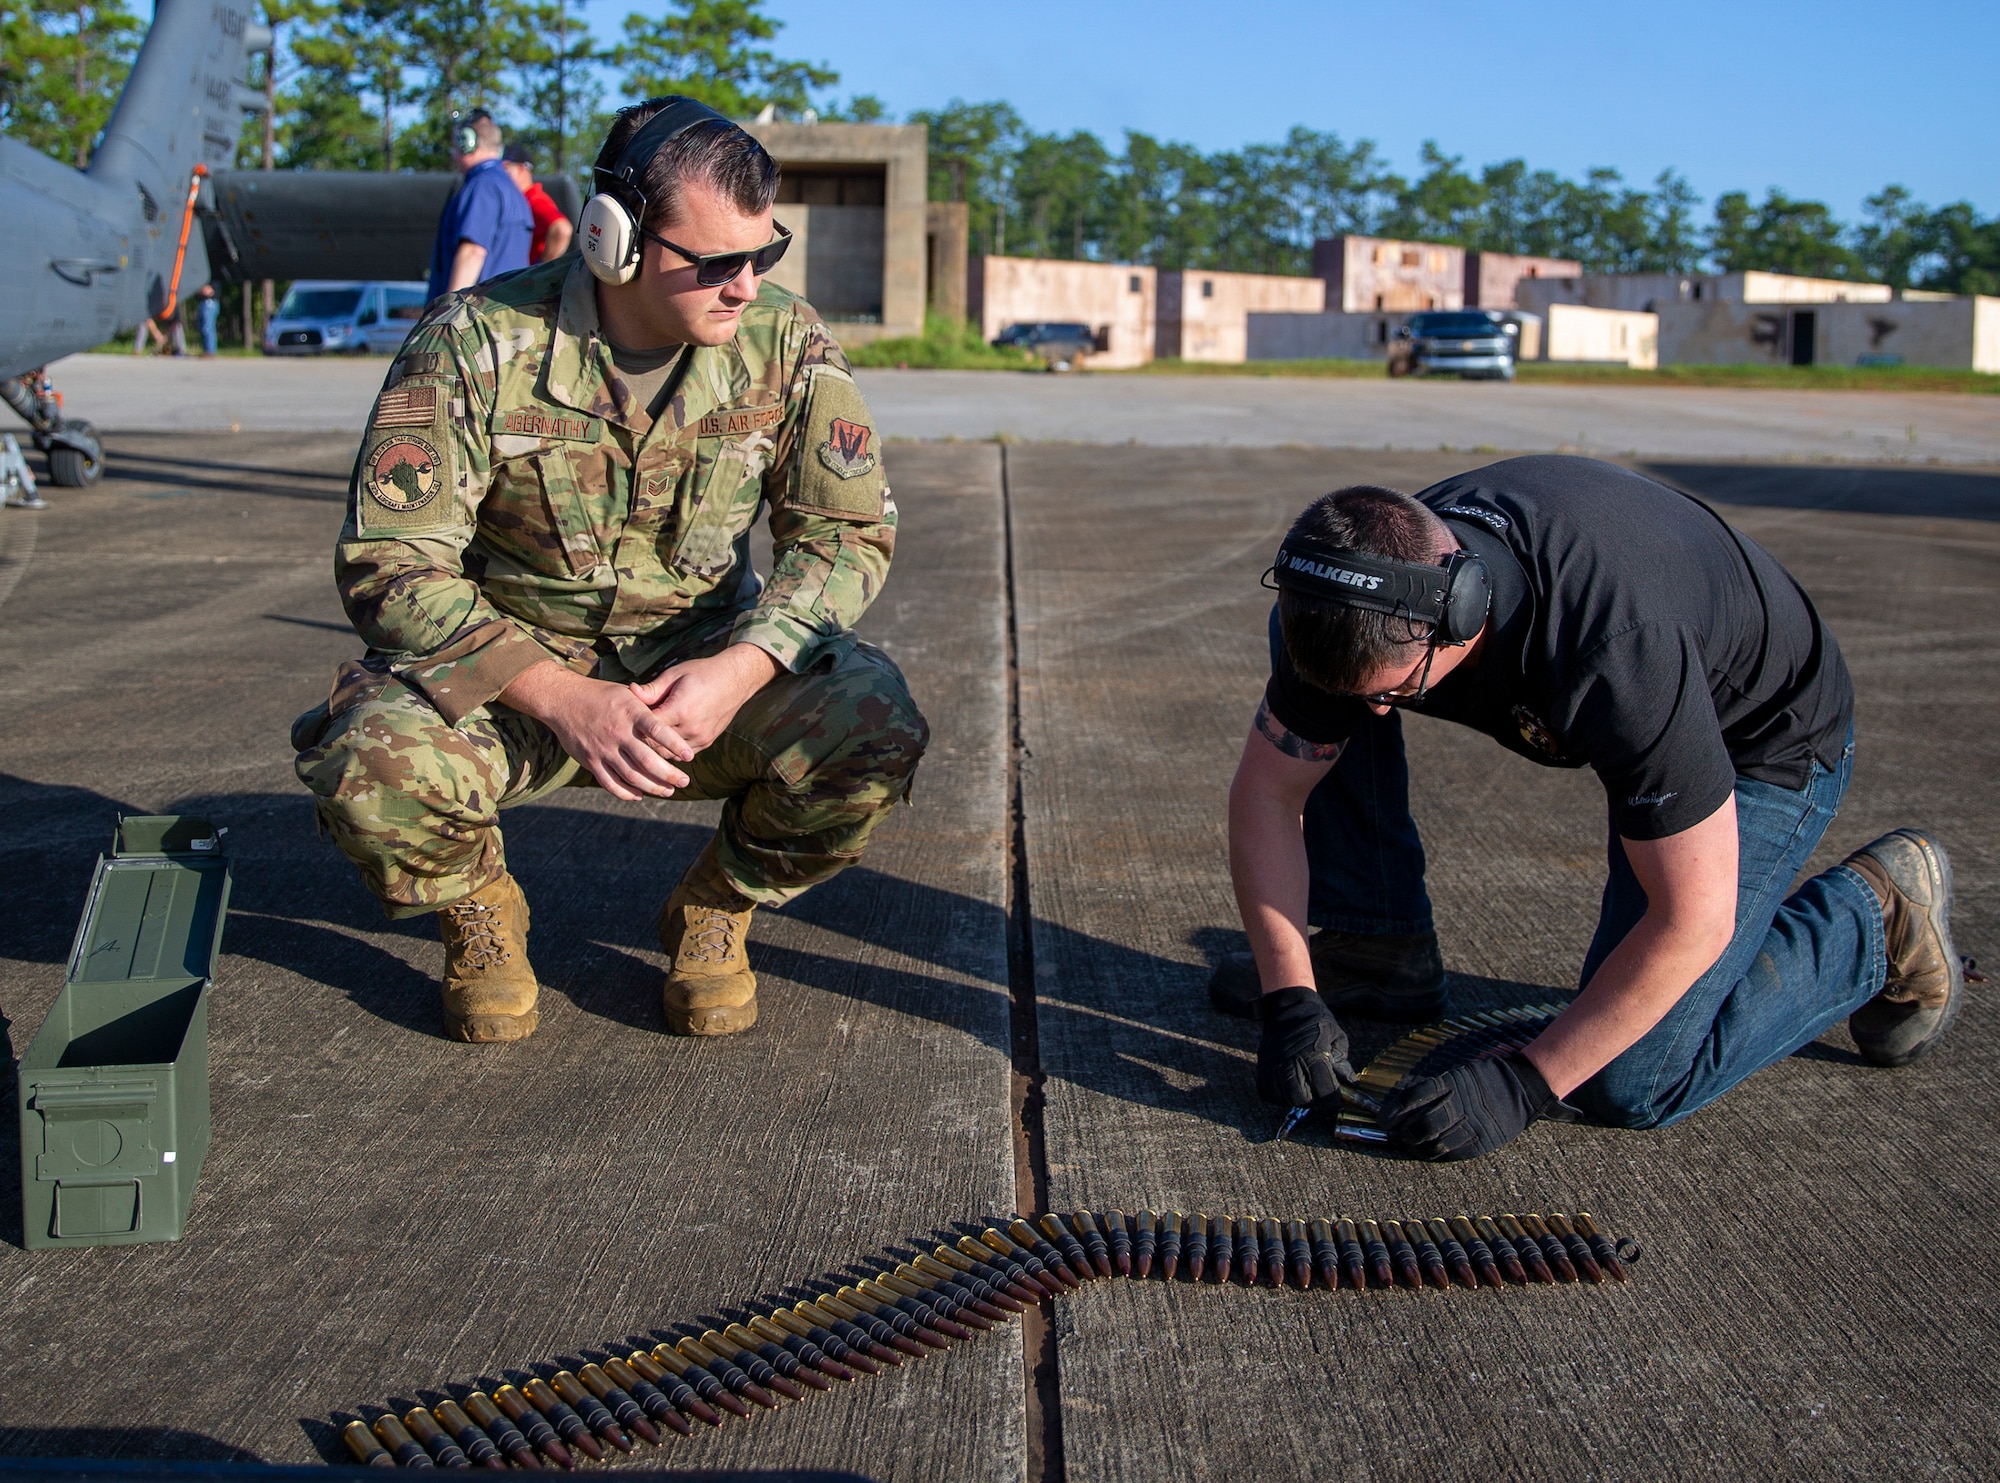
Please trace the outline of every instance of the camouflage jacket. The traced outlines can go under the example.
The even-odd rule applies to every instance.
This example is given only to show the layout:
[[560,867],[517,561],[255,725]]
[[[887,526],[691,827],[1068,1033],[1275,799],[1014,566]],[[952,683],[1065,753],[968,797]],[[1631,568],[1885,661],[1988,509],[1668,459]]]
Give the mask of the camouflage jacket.
[[[756,644],[794,672],[853,642],[850,629],[879,591],[891,563],[896,517],[880,466],[878,436],[840,350],[810,305],[767,281],[727,345],[695,348],[668,406],[653,420],[616,372],[599,329],[593,278],[570,256],[440,300],[416,326],[391,368],[364,435],[336,557],[336,581],[349,618],[362,638],[453,724],[496,697],[522,671],[551,656],[584,674],[609,653],[630,673],[647,674],[695,634]],[[749,531],[766,502],[776,562],[761,588],[748,560]]]

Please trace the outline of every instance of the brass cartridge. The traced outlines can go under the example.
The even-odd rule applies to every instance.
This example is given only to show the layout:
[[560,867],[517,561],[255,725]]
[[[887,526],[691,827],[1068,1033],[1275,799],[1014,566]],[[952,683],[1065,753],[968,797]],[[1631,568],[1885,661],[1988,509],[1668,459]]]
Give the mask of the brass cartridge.
[[[875,1316],[846,1306],[830,1293],[815,1300],[811,1308],[817,1311],[818,1318],[849,1344],[884,1362],[899,1365],[904,1354],[919,1358],[927,1352],[923,1347],[901,1337]],[[805,1305],[795,1305],[794,1312],[805,1312]]]
[[1481,1215],[1473,1218],[1473,1224],[1493,1255],[1506,1279],[1517,1284],[1526,1284],[1530,1279],[1512,1240],[1505,1235],[1491,1216]]
[[[931,1260],[921,1256],[912,1262],[899,1264],[893,1275],[935,1299],[943,1299],[957,1307],[952,1316],[974,1328],[990,1327],[1006,1321],[1008,1312],[983,1298],[974,1288],[974,1284],[991,1292],[991,1288],[979,1279],[945,1269],[930,1271],[922,1264]],[[974,1316],[984,1324],[971,1322]]]
[[1281,1222],[1274,1218],[1264,1217],[1257,1220],[1257,1234],[1259,1253],[1259,1269],[1270,1286],[1283,1287],[1286,1279],[1286,1256]]
[[[600,1365],[585,1364],[574,1376],[565,1371],[552,1378],[551,1384],[599,1434],[615,1441],[614,1432],[620,1436],[635,1434],[653,1446],[661,1445],[661,1436],[632,1396],[613,1381]],[[623,1450],[632,1450],[628,1440]]]
[[1469,1254],[1457,1238],[1449,1222],[1438,1216],[1428,1219],[1427,1227],[1433,1242],[1438,1248],[1452,1277],[1469,1290],[1478,1290],[1479,1280],[1473,1268]]
[[1398,1280],[1403,1286],[1413,1289],[1421,1289],[1425,1284],[1415,1249],[1404,1232],[1401,1222],[1389,1218],[1381,1223]]
[[1228,1282],[1236,1257],[1234,1233],[1236,1219],[1232,1216],[1225,1215],[1211,1219],[1208,1234],[1208,1260],[1218,1283],[1224,1284]]
[[561,1369],[549,1380],[550,1387],[561,1400],[575,1411],[593,1433],[625,1452],[634,1450],[631,1441],[609,1409],[571,1372]]
[[1254,1218],[1244,1217],[1237,1220],[1235,1244],[1238,1264],[1246,1284],[1254,1287],[1263,1268],[1259,1224]]
[[575,1461],[547,1417],[528,1400],[521,1391],[511,1385],[501,1385],[493,1394],[493,1401],[505,1415],[516,1424],[538,1451],[564,1469],[574,1469]]
[[1519,1217],[1522,1226],[1531,1239],[1536,1241],[1558,1280],[1566,1282],[1578,1281],[1578,1274],[1562,1242],[1549,1230],[1538,1215],[1531,1213]]
[[1427,1281],[1441,1289],[1449,1288],[1451,1280],[1442,1253],[1431,1239],[1423,1221],[1419,1219],[1407,1219],[1402,1222],[1403,1230],[1415,1251],[1418,1263]]
[[[751,1414],[749,1409],[707,1366],[694,1363],[672,1346],[662,1343],[651,1351],[650,1359],[658,1367],[692,1388],[701,1401],[741,1418],[746,1418]],[[639,1369],[640,1355],[636,1354],[631,1358],[635,1369]]]
[[440,1468],[470,1468],[472,1464],[466,1453],[447,1435],[427,1409],[420,1406],[411,1408],[402,1418],[405,1428],[426,1450]]
[[1164,1280],[1170,1282],[1176,1278],[1182,1255],[1187,1222],[1186,1217],[1177,1211],[1169,1211],[1159,1218],[1159,1259]]
[[692,1425],[684,1414],[673,1405],[668,1395],[658,1386],[648,1381],[626,1361],[613,1357],[604,1362],[602,1369],[607,1378],[627,1394],[653,1422],[684,1436],[692,1435]]
[[1392,1289],[1395,1284],[1395,1277],[1388,1247],[1384,1239],[1380,1223],[1372,1218],[1359,1222],[1361,1242],[1365,1266],[1372,1286],[1383,1289]]
[[1086,1209],[1080,1209],[1068,1218],[1068,1224],[1080,1241],[1090,1267],[1100,1279],[1109,1279],[1112,1275],[1108,1237],[1098,1226],[1092,1213]]
[[493,1438],[467,1415],[466,1411],[454,1400],[446,1399],[433,1409],[433,1416],[447,1433],[452,1437],[474,1465],[505,1470],[506,1458]]
[[909,1263],[934,1283],[947,1285],[947,1290],[970,1295],[977,1311],[998,1321],[1023,1311],[1024,1305],[1008,1291],[999,1274],[990,1267],[976,1268],[961,1256],[956,1267],[933,1255],[919,1254]]
[[1135,1274],[1142,1280],[1150,1275],[1157,1248],[1157,1217],[1152,1210],[1137,1211],[1132,1256]]
[[[866,1375],[880,1374],[881,1364],[868,1350],[869,1342],[864,1334],[855,1329],[853,1340],[833,1331],[834,1317],[802,1304],[792,1310],[778,1309],[769,1314],[768,1321],[813,1345],[835,1363]],[[893,1358],[886,1363],[900,1363]]]
[[974,1242],[969,1250],[942,1245],[934,1249],[934,1257],[946,1266],[978,1276],[999,1291],[1003,1291],[1023,1307],[1039,1302],[1044,1292],[1018,1264]]
[[958,1244],[960,1251],[976,1258],[997,1260],[1015,1281],[1038,1288],[1044,1296],[1059,1296],[1069,1290],[1043,1267],[1038,1259],[993,1228],[989,1228],[978,1238],[962,1237]]
[[742,1369],[731,1361],[709,1351],[697,1339],[684,1337],[675,1342],[674,1348],[694,1366],[705,1368],[732,1392],[766,1409],[777,1409],[779,1398],[754,1380]]
[[544,1380],[533,1378],[524,1382],[520,1389],[522,1395],[543,1414],[569,1447],[597,1461],[603,1461],[605,1453],[585,1421]]
[[541,1465],[531,1440],[506,1412],[501,1409],[491,1397],[475,1389],[466,1398],[463,1404],[465,1412],[474,1423],[484,1429],[493,1441],[515,1466],[524,1470],[539,1470]]
[[[688,1366],[675,1355],[675,1365],[670,1366],[643,1351],[633,1351],[625,1361],[635,1373],[660,1390],[677,1410],[712,1427],[721,1426],[722,1419],[702,1387],[687,1377]],[[748,1414],[731,1396],[723,1409],[739,1415]],[[700,1377],[719,1394],[724,1389],[712,1377],[701,1371]]]
[[[733,1327],[726,1333],[711,1329],[704,1331],[699,1341],[704,1349],[733,1364],[755,1382],[773,1393],[794,1401],[803,1399],[803,1389],[759,1352],[754,1335],[749,1346],[738,1341]],[[779,1348],[771,1346],[789,1369],[796,1372],[797,1364]],[[822,1382],[814,1388],[829,1388]]]
[[1562,1243],[1575,1268],[1584,1279],[1600,1285],[1605,1279],[1588,1242],[1573,1228],[1565,1214],[1552,1213],[1546,1217],[1546,1226]]
[[1497,1219],[1498,1228],[1512,1244],[1531,1278],[1538,1283],[1546,1284],[1553,1283],[1556,1279],[1540,1243],[1531,1237],[1512,1214],[1502,1213]]
[[[973,1337],[971,1325],[960,1324],[956,1306],[938,1294],[930,1293],[886,1274],[878,1274],[875,1278],[863,1280],[856,1285],[870,1297],[909,1316],[913,1321],[938,1333],[963,1342]],[[979,1328],[990,1329],[991,1324],[975,1317],[972,1321]]]
[[1284,1224],[1284,1240],[1286,1255],[1294,1282],[1302,1291],[1310,1287],[1312,1272],[1311,1252],[1304,1220],[1292,1219]]
[[1488,1285],[1499,1289],[1505,1285],[1496,1257],[1489,1245],[1479,1234],[1467,1215],[1461,1214],[1450,1219],[1450,1228],[1465,1251],[1480,1279]]
[[818,1391],[829,1391],[832,1383],[814,1366],[804,1361],[789,1347],[744,1324],[731,1324],[724,1329],[720,1337],[736,1346],[739,1364],[744,1354],[754,1355],[772,1370],[775,1378],[797,1387],[801,1386]]
[[343,1440],[358,1462],[364,1466],[393,1468],[398,1464],[380,1444],[367,1425],[360,1420],[348,1422],[342,1433]]
[[1206,1214],[1197,1212],[1189,1218],[1186,1225],[1184,1246],[1190,1281],[1200,1283],[1209,1257],[1209,1233],[1211,1226],[1210,1218]]
[[1337,1239],[1331,1220],[1317,1216],[1310,1221],[1309,1236],[1314,1264],[1323,1283],[1332,1291],[1340,1288],[1340,1276]]
[[1624,1283],[1630,1279],[1617,1249],[1609,1239],[1598,1231],[1589,1212],[1578,1212],[1574,1218],[1575,1228],[1587,1241],[1601,1269],[1614,1280]]
[[819,1301],[845,1316],[851,1314],[853,1320],[879,1341],[888,1343],[903,1353],[921,1357],[930,1350],[947,1347],[948,1341],[931,1330],[912,1321],[907,1315],[874,1302],[863,1293],[851,1287],[843,1287],[835,1294],[822,1297]]
[[1043,1215],[1034,1224],[1060,1251],[1063,1262],[1076,1277],[1083,1280],[1092,1280],[1094,1269],[1081,1242],[1075,1233],[1071,1232],[1059,1216],[1052,1213]]
[[416,1440],[393,1414],[383,1414],[373,1422],[372,1429],[398,1465],[405,1468],[434,1468],[436,1464],[420,1442]]
[[1063,1285],[1063,1289],[1069,1291],[1080,1289],[1083,1279],[1079,1274],[1071,1270],[1062,1253],[1025,1221],[1017,1218],[1009,1223],[1006,1233],[1007,1237],[1040,1262],[1045,1272]]
[[1133,1268],[1132,1234],[1124,1214],[1116,1210],[1106,1211],[1104,1223],[1107,1236],[1110,1242],[1112,1266],[1120,1277],[1132,1276]]
[[1367,1288],[1365,1254],[1361,1246],[1355,1221],[1347,1217],[1337,1217],[1335,1227],[1342,1272],[1350,1287],[1358,1291]]
[[852,1384],[856,1377],[855,1368],[834,1359],[817,1343],[780,1325],[773,1316],[755,1315],[748,1320],[746,1326],[761,1338],[780,1345],[803,1365],[807,1366],[828,1379]]

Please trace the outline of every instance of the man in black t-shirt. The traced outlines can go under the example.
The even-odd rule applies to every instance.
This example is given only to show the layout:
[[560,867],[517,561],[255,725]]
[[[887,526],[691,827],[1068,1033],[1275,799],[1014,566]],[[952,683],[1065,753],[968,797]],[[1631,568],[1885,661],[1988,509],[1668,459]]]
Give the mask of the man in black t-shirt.
[[[1288,1107],[1332,1097],[1347,1076],[1346,1041],[1328,1003],[1407,1019],[1440,1008],[1439,978],[1410,956],[1430,931],[1421,846],[1410,818],[1398,707],[1469,725],[1541,765],[1593,768],[1607,793],[1609,879],[1576,1001],[1523,1052],[1410,1081],[1382,1109],[1391,1140],[1422,1157],[1469,1158],[1505,1143],[1543,1115],[1646,1128],[1675,1122],[1844,1018],[1869,1061],[1899,1066],[1926,1052],[1949,1028],[1963,991],[1963,967],[1950,938],[1951,865],[1928,832],[1898,829],[1791,892],[1789,888],[1835,814],[1852,769],[1852,686],[1836,643],[1805,594],[1776,561],[1699,502],[1615,465],[1556,456],[1515,459],[1452,478],[1415,497],[1359,486],[1317,500],[1295,523],[1274,565],[1273,672],[1230,790],[1230,867],[1254,958],[1261,1094]],[[1339,941],[1340,981],[1318,993],[1314,970],[1331,956],[1306,939],[1308,920]],[[1370,937],[1393,946],[1369,961]]]

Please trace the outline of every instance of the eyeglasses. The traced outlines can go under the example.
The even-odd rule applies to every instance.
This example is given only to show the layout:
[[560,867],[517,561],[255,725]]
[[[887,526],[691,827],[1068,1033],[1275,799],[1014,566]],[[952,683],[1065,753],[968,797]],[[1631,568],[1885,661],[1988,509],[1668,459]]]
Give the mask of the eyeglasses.
[[649,230],[641,228],[641,235],[677,254],[695,266],[697,284],[706,287],[718,287],[731,282],[740,275],[747,262],[754,274],[760,277],[769,273],[784,256],[792,239],[792,233],[782,225],[774,222],[777,236],[762,246],[751,250],[706,254],[696,254]]
[[1393,707],[1421,705],[1427,695],[1429,678],[1438,645],[1433,642],[1428,645],[1421,665],[1399,685],[1389,690],[1363,695],[1364,701],[1371,705],[1384,705]]

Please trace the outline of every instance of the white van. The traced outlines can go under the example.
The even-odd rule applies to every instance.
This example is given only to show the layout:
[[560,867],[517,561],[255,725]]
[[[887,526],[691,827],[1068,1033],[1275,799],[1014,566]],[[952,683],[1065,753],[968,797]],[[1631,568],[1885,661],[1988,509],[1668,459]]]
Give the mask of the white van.
[[331,353],[395,354],[428,303],[427,285],[419,281],[372,282],[301,280],[293,283],[264,332],[262,350],[269,355],[311,355]]

